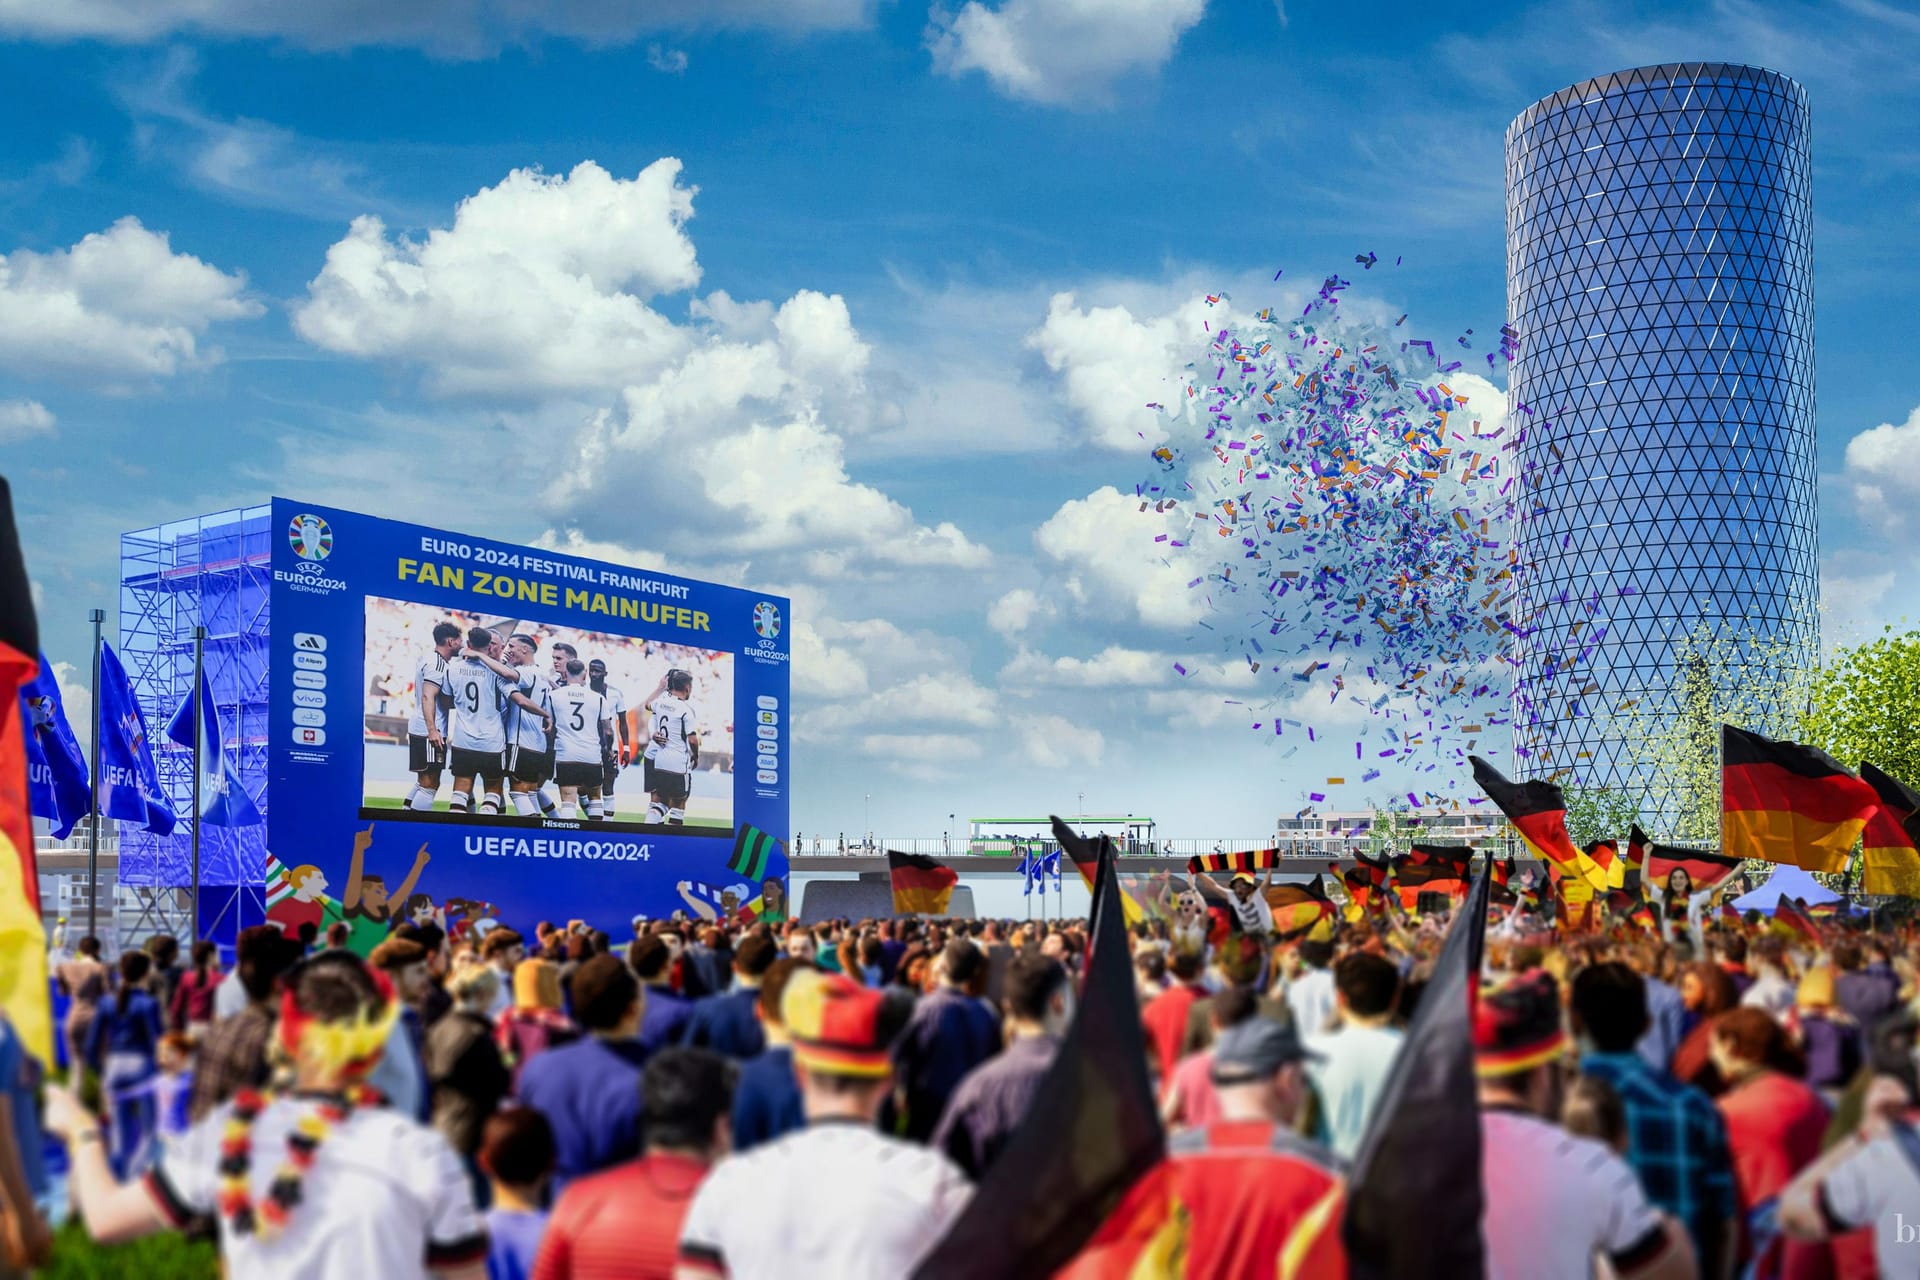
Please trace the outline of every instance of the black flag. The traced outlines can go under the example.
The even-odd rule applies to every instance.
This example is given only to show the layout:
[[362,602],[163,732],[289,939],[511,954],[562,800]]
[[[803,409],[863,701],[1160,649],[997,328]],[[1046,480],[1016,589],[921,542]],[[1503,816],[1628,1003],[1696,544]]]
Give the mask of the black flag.
[[1071,860],[1097,859],[1087,967],[1075,1019],[1022,1124],[993,1165],[963,1213],[914,1274],[919,1278],[1048,1276],[1070,1261],[1096,1232],[1136,1180],[1165,1157],[1165,1138],[1154,1103],[1112,844],[1106,837],[1085,840],[1054,818],[1054,835]]
[[1490,875],[1483,867],[1456,915],[1352,1166],[1343,1232],[1352,1280],[1477,1280],[1486,1273],[1481,1223],[1484,1208],[1480,1122],[1473,1038],[1473,1010],[1477,1001]]

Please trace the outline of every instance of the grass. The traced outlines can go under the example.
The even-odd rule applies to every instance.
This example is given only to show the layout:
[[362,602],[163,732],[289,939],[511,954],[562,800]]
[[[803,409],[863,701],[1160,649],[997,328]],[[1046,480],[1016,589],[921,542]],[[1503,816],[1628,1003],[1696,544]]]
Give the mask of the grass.
[[[362,797],[361,805],[362,809],[386,809],[397,810],[407,807],[403,798],[372,795]],[[730,819],[689,814],[686,820],[686,826],[722,829],[730,829],[732,825]],[[619,814],[615,820],[626,823],[640,823],[644,821],[644,814]],[[443,813],[450,812],[450,805],[444,801],[436,801],[433,811]],[[511,818],[513,814],[502,815]]]
[[217,1250],[212,1240],[189,1242],[177,1233],[169,1231],[125,1245],[103,1246],[91,1242],[77,1221],[69,1221],[58,1231],[50,1263],[35,1274],[42,1280],[217,1280],[221,1273]]

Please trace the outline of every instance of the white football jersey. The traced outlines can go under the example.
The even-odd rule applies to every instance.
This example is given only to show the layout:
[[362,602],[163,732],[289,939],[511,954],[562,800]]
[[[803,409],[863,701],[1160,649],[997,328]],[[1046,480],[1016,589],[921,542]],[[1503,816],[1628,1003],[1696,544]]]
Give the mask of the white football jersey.
[[428,734],[427,723],[421,712],[420,700],[428,684],[432,684],[440,690],[440,696],[435,699],[435,723],[444,737],[447,727],[447,715],[446,662],[436,650],[430,650],[417,661],[411,699],[411,713],[408,723],[409,736],[424,737]]
[[447,686],[453,698],[449,739],[453,747],[464,750],[498,753],[505,750],[506,737],[503,713],[515,684],[501,679],[481,661],[462,654],[446,664]]
[[[523,750],[544,752],[549,749],[546,724],[539,716],[511,700],[507,708],[508,741],[516,744]],[[537,706],[550,711],[552,687],[546,675],[530,664],[519,668],[520,678],[517,689]]]
[[605,697],[584,684],[569,684],[556,688],[552,694],[558,762],[600,764],[602,760],[602,724],[612,716]]
[[[691,755],[688,736],[698,731],[697,713],[690,702],[671,694],[665,694],[655,700],[649,709],[655,754],[654,761],[657,768],[670,772],[685,772],[691,768]],[[664,743],[657,739],[663,728],[666,736]]]
[[[602,692],[606,704],[607,716],[617,721],[625,715],[627,708],[623,690],[608,680]],[[613,746],[617,750],[620,741],[617,723],[613,728],[612,735]]]

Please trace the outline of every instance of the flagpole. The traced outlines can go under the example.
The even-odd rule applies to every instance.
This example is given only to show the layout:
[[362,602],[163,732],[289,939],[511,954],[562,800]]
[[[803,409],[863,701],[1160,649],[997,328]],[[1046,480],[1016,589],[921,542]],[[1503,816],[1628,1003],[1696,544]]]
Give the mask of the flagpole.
[[194,730],[192,800],[193,809],[192,832],[192,870],[193,892],[191,908],[192,940],[200,941],[200,890],[201,872],[202,782],[204,746],[204,716],[202,702],[205,625],[196,625],[194,629],[193,696],[193,718]]
[[88,897],[88,935],[97,937],[97,889],[99,848],[101,779],[100,770],[102,701],[100,693],[104,611],[98,608],[90,610],[89,617],[93,630],[91,733],[90,747],[91,763],[91,808],[89,820],[88,853],[89,888]]

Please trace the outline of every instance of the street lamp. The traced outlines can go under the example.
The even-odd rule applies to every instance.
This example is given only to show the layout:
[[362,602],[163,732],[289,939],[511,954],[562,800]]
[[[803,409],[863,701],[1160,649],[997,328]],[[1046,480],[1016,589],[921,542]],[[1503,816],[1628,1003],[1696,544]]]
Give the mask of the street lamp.
[[943,838],[943,851],[950,851],[950,843],[952,830],[956,819],[956,814],[950,812],[949,816],[946,834]]
[[870,807],[871,795],[868,793],[864,795],[863,814],[864,841],[870,852],[872,844],[870,813]]

